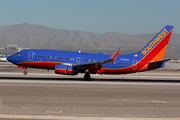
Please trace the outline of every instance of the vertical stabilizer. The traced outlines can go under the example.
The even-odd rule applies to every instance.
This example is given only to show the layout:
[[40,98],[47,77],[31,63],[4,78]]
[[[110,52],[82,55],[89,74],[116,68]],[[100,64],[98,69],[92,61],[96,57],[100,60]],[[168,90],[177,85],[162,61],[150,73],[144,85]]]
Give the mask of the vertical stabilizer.
[[173,29],[173,26],[169,25],[168,25],[166,26],[151,40],[139,53],[141,57],[148,61],[160,61],[162,60],[167,46]]

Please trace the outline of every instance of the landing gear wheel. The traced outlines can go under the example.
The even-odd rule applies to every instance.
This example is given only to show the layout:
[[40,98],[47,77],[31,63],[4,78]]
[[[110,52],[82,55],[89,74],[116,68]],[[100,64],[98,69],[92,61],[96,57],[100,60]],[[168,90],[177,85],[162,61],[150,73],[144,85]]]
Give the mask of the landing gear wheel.
[[89,75],[91,74],[86,73],[84,76],[85,81],[86,80],[89,80],[91,76]]
[[24,71],[23,74],[26,75],[27,75],[27,71]]

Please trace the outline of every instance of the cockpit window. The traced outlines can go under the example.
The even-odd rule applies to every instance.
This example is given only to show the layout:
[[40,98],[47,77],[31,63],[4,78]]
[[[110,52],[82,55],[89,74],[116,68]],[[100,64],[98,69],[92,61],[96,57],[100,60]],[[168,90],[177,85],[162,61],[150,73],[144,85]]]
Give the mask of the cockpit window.
[[23,54],[21,53],[15,53],[15,55],[20,56]]

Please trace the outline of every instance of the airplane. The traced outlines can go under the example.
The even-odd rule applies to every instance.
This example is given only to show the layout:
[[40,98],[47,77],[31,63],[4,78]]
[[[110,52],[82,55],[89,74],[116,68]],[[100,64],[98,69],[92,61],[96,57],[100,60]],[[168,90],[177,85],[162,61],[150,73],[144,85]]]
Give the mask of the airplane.
[[139,72],[152,70],[155,69],[162,68],[165,64],[166,60],[167,61],[171,59],[162,60],[169,41],[174,26],[168,25],[167,25],[141,50],[137,52],[118,56],[120,51],[120,48],[112,55],[111,56],[107,54],[103,53],[96,54],[88,53],[77,52],[73,52],[54,50],[33,49],[20,51],[8,57],[7,60],[16,65],[17,65],[18,68],[25,69],[24,74],[25,76],[27,73],[26,69],[29,68],[33,68],[50,69],[55,70],[55,74],[76,75],[79,73],[85,73],[84,78],[85,80],[89,80],[91,76],[89,75],[92,74],[122,74]]
[[3,62],[8,62],[7,57],[2,56],[4,57],[0,57],[0,61]]

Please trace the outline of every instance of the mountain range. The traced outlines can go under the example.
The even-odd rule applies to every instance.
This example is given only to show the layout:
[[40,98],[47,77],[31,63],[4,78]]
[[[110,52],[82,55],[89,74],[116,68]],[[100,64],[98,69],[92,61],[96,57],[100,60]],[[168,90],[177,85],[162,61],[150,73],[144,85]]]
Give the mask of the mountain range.
[[[24,48],[41,49],[53,49],[64,50],[68,49],[73,50],[80,50],[80,49],[85,51],[92,50],[100,51],[104,50],[105,51],[109,50],[114,51],[121,46],[121,50],[124,51],[128,50],[135,51],[142,49],[157,33],[151,34],[144,34],[132,35],[121,33],[112,32],[108,32],[104,34],[100,34],[87,32],[76,30],[59,30],[43,26],[24,23],[23,24],[19,24],[7,26],[0,27],[0,47],[2,48],[7,46],[7,44],[16,44],[20,47]],[[165,55],[166,58],[180,58],[180,33],[173,33],[169,42]]]

